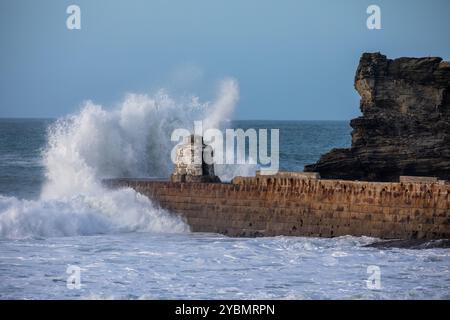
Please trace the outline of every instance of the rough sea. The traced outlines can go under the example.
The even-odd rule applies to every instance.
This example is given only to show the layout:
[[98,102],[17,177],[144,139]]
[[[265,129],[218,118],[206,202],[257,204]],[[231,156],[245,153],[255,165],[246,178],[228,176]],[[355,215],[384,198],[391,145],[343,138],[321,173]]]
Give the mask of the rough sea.
[[[191,233],[186,225],[174,215],[158,208],[146,198],[129,189],[112,191],[104,189],[100,182],[101,178],[118,177],[167,177],[171,169],[168,159],[171,143],[167,139],[172,129],[183,124],[173,116],[180,107],[163,96],[142,103],[143,97],[132,97],[116,110],[110,111],[89,103],[77,113],[59,120],[0,119],[0,299],[450,299],[450,249],[385,249],[364,247],[378,239],[346,236],[331,239],[298,237],[247,238],[232,238],[216,234]],[[323,153],[334,147],[347,147],[350,143],[350,127],[346,121],[236,121],[227,124],[234,128],[280,128],[280,164],[282,170],[302,170],[304,165],[315,162]],[[220,174],[225,178],[238,174],[253,174],[251,167],[225,171]],[[155,99],[159,108],[151,107]],[[79,277],[73,280],[74,270]]]

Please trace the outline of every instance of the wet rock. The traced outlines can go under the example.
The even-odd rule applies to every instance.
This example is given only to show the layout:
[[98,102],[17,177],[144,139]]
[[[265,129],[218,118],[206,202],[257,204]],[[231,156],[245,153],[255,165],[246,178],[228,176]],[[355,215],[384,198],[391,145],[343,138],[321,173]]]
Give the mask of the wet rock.
[[415,249],[421,249],[444,248],[450,248],[450,239],[429,240],[421,239],[411,239],[407,240],[393,240],[379,241],[365,246],[370,247],[384,249],[394,248]]
[[375,181],[398,181],[400,176],[432,176],[446,180],[450,180],[450,64],[437,57],[388,59],[380,53],[363,53],[355,77],[355,87],[361,97],[360,104],[362,116],[351,120],[352,134],[352,146],[347,149],[334,149],[323,155],[317,163],[305,167],[306,172],[319,172],[322,178],[330,178]]

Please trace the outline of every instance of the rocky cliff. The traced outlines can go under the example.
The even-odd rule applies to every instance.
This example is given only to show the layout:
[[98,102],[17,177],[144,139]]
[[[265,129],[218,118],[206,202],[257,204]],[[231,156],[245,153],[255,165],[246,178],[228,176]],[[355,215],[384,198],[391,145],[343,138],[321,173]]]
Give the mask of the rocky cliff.
[[364,53],[361,58],[355,75],[355,87],[361,97],[360,104],[362,116],[351,120],[352,134],[352,146],[348,149],[334,149],[322,156],[318,162],[305,167],[305,171],[318,171],[323,178],[333,178],[378,181],[398,181],[400,175],[411,175],[434,176],[448,180],[450,179],[450,64],[437,57],[388,59],[380,53]]

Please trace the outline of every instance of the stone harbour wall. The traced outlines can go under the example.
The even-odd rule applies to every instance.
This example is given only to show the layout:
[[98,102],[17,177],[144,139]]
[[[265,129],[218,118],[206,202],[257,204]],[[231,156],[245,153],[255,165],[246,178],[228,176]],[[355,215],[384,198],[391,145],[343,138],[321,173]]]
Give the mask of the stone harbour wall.
[[188,183],[134,179],[117,179],[105,181],[109,187],[130,187],[153,200],[162,207],[182,216],[194,232],[213,232],[233,236],[275,236],[279,235],[329,237],[348,235],[359,236],[363,235],[387,239],[431,239],[450,238],[450,185],[442,183],[417,183],[368,182],[314,179],[294,177],[255,176],[257,177],[237,177],[230,183]]

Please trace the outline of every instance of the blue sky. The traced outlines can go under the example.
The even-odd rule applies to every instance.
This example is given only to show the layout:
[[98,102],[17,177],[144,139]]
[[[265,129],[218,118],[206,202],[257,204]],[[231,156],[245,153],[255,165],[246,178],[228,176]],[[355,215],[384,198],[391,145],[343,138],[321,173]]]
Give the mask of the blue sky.
[[[380,51],[392,58],[402,56],[439,56],[450,60],[450,0],[415,1],[347,0],[340,1],[306,0],[127,0],[75,0],[71,1],[57,0],[1,0],[0,8],[0,117],[58,117],[77,110],[86,98],[109,107],[120,101],[127,92],[151,92],[163,87],[174,95],[197,94],[204,100],[212,99],[218,82],[225,77],[235,77],[240,83],[241,98],[235,114],[235,119],[250,119],[347,120],[359,115],[359,98],[353,87],[354,74],[361,52]],[[381,7],[382,30],[370,30],[366,28],[367,8],[372,3]],[[66,25],[66,9],[72,3],[81,7],[81,30],[67,30]]]

